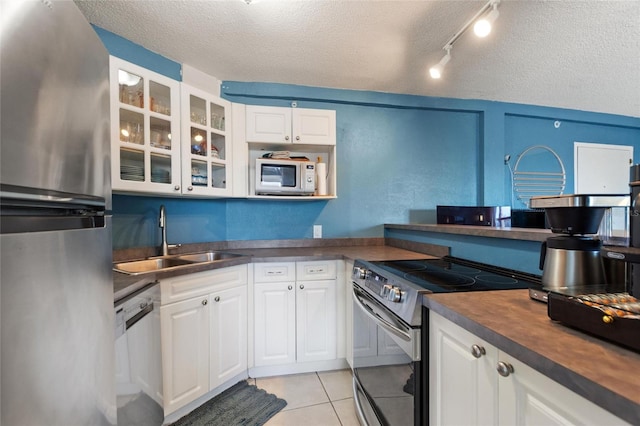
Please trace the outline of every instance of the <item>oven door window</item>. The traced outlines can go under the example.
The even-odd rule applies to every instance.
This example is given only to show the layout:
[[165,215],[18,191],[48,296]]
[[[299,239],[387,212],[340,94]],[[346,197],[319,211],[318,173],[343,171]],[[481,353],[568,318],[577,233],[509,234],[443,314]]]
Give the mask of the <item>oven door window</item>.
[[415,370],[419,363],[412,361],[411,357],[399,346],[395,342],[390,333],[363,312],[354,300],[353,319],[353,364],[354,378],[357,382],[360,390],[360,404],[364,406],[362,411],[366,418],[375,412],[375,419],[367,418],[367,423],[397,426],[413,426],[415,422],[414,418],[415,408],[414,399],[417,395],[417,387],[420,383]]

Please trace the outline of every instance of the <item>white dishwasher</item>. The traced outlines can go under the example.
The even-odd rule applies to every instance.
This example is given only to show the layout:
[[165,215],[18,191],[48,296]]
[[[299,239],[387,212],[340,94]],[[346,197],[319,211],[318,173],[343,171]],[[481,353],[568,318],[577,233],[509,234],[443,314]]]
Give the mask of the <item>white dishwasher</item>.
[[146,286],[115,306],[115,334],[117,415],[118,425],[137,426],[162,425],[164,418],[162,403],[162,364],[160,334],[160,288],[157,281]]

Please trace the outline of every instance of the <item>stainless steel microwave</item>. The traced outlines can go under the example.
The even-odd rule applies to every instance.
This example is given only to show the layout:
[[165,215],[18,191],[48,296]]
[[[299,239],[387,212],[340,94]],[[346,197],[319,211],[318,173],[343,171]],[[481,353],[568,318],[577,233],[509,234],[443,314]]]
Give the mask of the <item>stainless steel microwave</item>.
[[256,179],[256,195],[314,195],[316,184],[316,178],[315,163],[310,161],[303,161],[280,159],[275,159],[257,158],[255,171]]

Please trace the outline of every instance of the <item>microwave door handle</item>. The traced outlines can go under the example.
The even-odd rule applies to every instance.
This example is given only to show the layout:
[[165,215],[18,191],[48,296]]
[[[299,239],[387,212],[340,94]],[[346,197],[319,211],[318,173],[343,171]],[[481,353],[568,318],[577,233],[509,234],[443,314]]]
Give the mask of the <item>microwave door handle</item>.
[[372,308],[364,304],[360,298],[358,290],[354,288],[353,293],[354,300],[360,308],[362,312],[386,330],[406,342],[410,343],[412,339],[410,334],[398,328],[393,324],[389,322],[376,313]]

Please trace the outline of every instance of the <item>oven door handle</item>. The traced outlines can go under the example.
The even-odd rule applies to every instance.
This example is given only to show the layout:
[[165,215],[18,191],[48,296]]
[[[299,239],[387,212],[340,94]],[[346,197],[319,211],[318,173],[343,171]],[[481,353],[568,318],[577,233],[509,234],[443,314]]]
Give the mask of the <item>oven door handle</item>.
[[363,425],[369,425],[364,414],[362,406],[362,403],[360,399],[360,393],[362,392],[362,388],[357,378],[354,373],[352,378],[352,382],[354,399],[354,404],[356,408],[356,412],[360,422]]
[[353,287],[353,293],[354,299],[362,311],[364,313],[379,325],[394,335],[406,342],[411,343],[412,339],[411,335],[407,332],[399,328],[395,325],[383,318],[370,307],[362,302],[361,298],[367,299],[372,304],[376,304],[379,303],[373,300],[364,293]]

